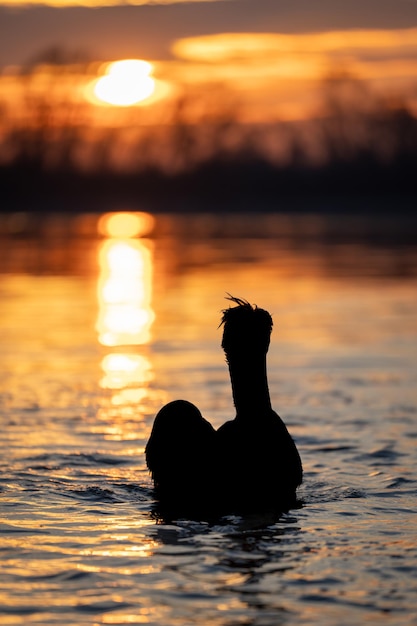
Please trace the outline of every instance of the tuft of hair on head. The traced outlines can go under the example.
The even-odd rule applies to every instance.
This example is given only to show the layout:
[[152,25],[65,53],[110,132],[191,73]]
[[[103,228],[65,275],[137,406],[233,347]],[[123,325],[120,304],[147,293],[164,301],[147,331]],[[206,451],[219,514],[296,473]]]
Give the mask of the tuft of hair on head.
[[228,356],[232,351],[236,353],[247,349],[260,350],[268,350],[273,323],[272,318],[268,311],[251,305],[247,300],[233,296],[228,293],[226,299],[236,304],[237,306],[224,309],[220,325],[224,327],[223,333],[222,346]]
[[222,310],[222,317],[219,327],[225,324],[230,316],[231,311],[238,308],[247,310],[248,311],[253,311],[257,309],[256,305],[252,306],[247,300],[233,296],[229,292],[225,298],[225,299],[237,304],[237,307],[230,307]]

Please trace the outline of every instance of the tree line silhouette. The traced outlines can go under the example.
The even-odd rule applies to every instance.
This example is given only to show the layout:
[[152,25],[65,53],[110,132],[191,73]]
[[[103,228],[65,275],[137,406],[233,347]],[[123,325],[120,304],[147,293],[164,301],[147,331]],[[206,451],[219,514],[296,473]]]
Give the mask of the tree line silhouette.
[[[342,70],[331,74],[322,81],[321,106],[314,119],[301,123],[278,122],[253,125],[239,123],[239,102],[224,85],[216,85],[210,90],[186,89],[173,102],[164,119],[155,126],[144,124],[140,107],[118,113],[125,124],[94,127],[94,107],[82,97],[76,81],[82,82],[82,64],[77,56],[69,57],[57,48],[35,59],[19,75],[22,104],[19,116],[4,102],[0,102],[0,177],[4,210],[14,210],[22,206],[38,209],[99,210],[123,205],[157,211],[183,210],[252,210],[262,206],[263,210],[314,210],[327,207],[331,210],[389,210],[395,200],[397,210],[412,210],[415,203],[415,176],[417,161],[417,122],[405,100],[376,96],[365,82]],[[49,67],[40,89],[38,69],[41,62]],[[359,204],[352,203],[352,198],[360,199]]]

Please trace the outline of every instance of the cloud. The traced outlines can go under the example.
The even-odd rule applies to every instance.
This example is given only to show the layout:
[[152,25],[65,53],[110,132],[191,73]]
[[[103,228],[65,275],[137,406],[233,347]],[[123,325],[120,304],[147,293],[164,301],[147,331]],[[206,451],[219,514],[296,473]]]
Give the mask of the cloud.
[[384,57],[401,56],[413,56],[417,59],[417,28],[392,30],[352,30],[289,34],[269,33],[221,33],[213,35],[184,38],[176,42],[173,46],[173,52],[177,57],[189,60],[216,63],[230,61],[252,61],[258,58],[281,58],[285,54],[310,56],[312,54],[321,55],[366,57],[371,54]]
[[176,58],[185,62],[188,70],[198,68],[196,73],[206,78],[210,76],[230,82],[241,82],[245,76],[248,82],[253,86],[261,81],[282,80],[318,80],[328,72],[344,69],[366,80],[396,79],[417,80],[417,28],[390,30],[359,30],[331,31],[316,33],[281,34],[273,33],[227,33],[178,39],[171,48]]
[[[414,101],[415,86],[417,78],[417,28],[392,30],[362,29],[289,34],[267,33],[224,33],[179,39],[171,46],[177,61],[175,68],[176,81],[186,84],[209,83],[225,83],[245,101],[248,118],[253,119],[260,113],[272,117],[278,113],[280,118],[294,119],[309,116],[317,107],[321,81],[327,76],[346,74],[366,81],[381,94],[403,94]],[[175,74],[174,69],[171,65],[171,76]]]
[[33,6],[38,6],[42,5],[50,7],[59,8],[75,7],[96,8],[119,6],[125,6],[164,5],[180,3],[211,2],[222,1],[220,0],[0,0],[0,6],[22,8]]

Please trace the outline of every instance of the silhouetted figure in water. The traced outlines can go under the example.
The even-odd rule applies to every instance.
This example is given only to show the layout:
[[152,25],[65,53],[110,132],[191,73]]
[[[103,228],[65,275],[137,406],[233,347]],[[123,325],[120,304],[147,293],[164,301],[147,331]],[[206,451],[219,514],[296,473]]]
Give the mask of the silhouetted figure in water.
[[199,410],[192,403],[182,400],[177,400],[167,404],[160,410],[155,418],[152,431],[146,447],[146,460],[154,482],[155,491],[161,510],[185,515],[189,512],[209,512],[214,505],[214,493],[216,480],[213,480],[213,468],[216,464],[216,441],[217,433],[209,422],[203,418]]
[[289,508],[296,503],[295,490],[302,481],[302,465],[297,449],[282,420],[271,406],[267,376],[266,360],[272,328],[272,318],[268,312],[237,298],[230,298],[239,305],[224,311],[222,322],[224,328],[222,344],[228,363],[236,412],[236,418],[222,425],[217,432],[221,470],[223,504],[237,510],[282,509]]
[[282,420],[271,407],[266,368],[266,359],[272,327],[272,319],[269,313],[237,298],[229,297],[237,306],[224,310],[222,324],[224,329],[222,344],[229,367],[236,414],[235,419],[225,423],[216,432],[194,405],[181,400],[169,403],[156,416],[152,432],[146,448],[146,459],[154,480],[156,494],[163,508],[171,508],[180,512],[203,511],[210,513],[255,512],[287,510],[296,504],[296,488],[302,481],[302,465],[297,449]]

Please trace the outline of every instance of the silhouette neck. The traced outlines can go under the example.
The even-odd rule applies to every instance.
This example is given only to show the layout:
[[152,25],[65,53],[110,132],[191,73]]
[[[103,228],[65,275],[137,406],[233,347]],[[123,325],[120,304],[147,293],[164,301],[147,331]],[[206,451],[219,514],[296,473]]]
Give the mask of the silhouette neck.
[[232,388],[233,398],[237,413],[237,417],[242,419],[249,418],[260,417],[264,414],[268,414],[271,410],[271,404],[267,378],[266,363],[266,352],[261,352],[257,353],[252,352],[244,354],[227,355]]

